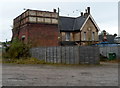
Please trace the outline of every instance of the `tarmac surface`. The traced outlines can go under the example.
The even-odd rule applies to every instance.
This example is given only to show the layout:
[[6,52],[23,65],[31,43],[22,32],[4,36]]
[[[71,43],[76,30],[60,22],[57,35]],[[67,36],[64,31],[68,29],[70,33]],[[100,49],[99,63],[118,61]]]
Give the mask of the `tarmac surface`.
[[118,64],[116,63],[101,63],[101,65],[74,65],[46,65],[42,64],[36,65],[31,65],[13,64],[3,64],[2,67],[2,86],[118,86]]

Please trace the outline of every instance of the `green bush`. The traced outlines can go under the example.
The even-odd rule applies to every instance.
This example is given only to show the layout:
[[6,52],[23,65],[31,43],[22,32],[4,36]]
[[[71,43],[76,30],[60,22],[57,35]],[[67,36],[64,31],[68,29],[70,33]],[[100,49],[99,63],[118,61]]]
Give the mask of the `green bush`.
[[29,54],[29,50],[30,46],[26,44],[25,44],[17,38],[15,38],[10,45],[11,46],[6,47],[6,51],[3,56],[9,58],[18,58],[16,59],[22,58],[26,58],[30,56]]

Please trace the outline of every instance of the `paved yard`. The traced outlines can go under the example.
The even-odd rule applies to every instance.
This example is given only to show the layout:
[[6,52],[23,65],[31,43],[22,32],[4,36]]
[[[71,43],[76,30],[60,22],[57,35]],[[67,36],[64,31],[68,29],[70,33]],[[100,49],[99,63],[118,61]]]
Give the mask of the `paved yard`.
[[118,84],[118,65],[114,63],[102,63],[102,65],[90,66],[64,66],[40,65],[24,65],[8,64],[4,64],[2,68],[3,68],[2,79],[3,79],[2,82],[4,86],[117,86]]

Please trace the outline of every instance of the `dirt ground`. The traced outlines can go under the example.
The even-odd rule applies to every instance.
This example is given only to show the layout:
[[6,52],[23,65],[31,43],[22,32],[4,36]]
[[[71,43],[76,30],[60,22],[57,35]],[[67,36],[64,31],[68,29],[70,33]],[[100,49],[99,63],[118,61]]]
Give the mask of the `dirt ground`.
[[2,67],[2,85],[7,86],[117,86],[118,84],[118,64],[116,63],[106,63],[102,62],[101,65],[82,65],[84,66],[78,65],[74,66],[70,65],[31,65],[13,64],[3,64]]

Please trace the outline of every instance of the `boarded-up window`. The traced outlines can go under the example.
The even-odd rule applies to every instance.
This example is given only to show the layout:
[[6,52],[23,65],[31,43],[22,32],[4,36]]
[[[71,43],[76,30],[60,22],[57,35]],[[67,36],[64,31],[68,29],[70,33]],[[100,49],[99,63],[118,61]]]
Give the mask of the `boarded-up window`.
[[28,21],[29,23],[29,18],[28,17],[25,19],[27,23]]
[[29,21],[32,22],[36,22],[36,17],[29,17]]
[[37,12],[37,16],[43,16],[44,13],[42,12]]
[[59,23],[58,22],[58,20],[56,19],[52,19],[52,23],[55,24]]
[[44,19],[42,18],[37,18],[37,21],[40,22],[44,22]]
[[51,17],[51,13],[46,13],[48,12],[44,13],[44,16],[47,17]]
[[36,11],[29,11],[29,15],[36,16]]
[[52,17],[58,18],[58,14],[54,13],[52,13]]
[[45,23],[51,23],[51,19],[49,18],[45,18]]

